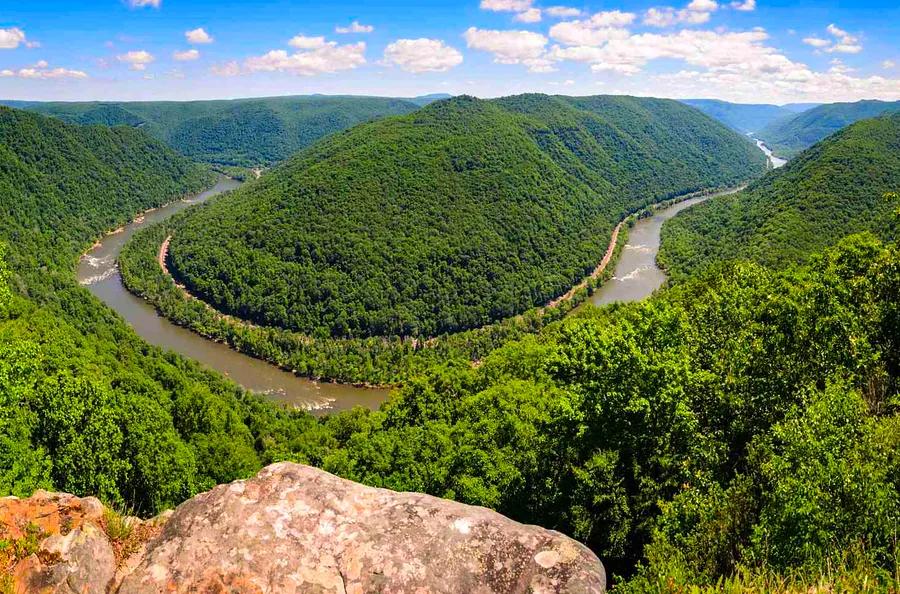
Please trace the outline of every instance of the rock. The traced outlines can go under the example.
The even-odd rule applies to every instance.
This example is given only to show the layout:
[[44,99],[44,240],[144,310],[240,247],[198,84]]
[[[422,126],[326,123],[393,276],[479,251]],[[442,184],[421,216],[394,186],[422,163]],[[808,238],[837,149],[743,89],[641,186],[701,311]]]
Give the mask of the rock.
[[0,549],[0,589],[6,593],[4,576],[10,576],[13,593],[69,594],[228,593],[266,594],[315,593],[357,594],[380,592],[421,594],[459,592],[479,594],[524,592],[589,594],[605,592],[604,566],[586,547],[558,533],[533,526],[522,525],[489,510],[422,495],[366,487],[302,465],[282,463],[268,467],[252,479],[218,487],[152,519],[123,518],[116,524],[97,499],[38,491],[30,499],[0,498],[0,539],[16,543],[14,548]]
[[371,592],[416,593],[601,593],[605,591],[605,570],[591,550],[559,533],[514,522],[494,512],[425,495],[365,487],[306,466],[284,463],[267,467],[253,479],[220,486],[179,506],[156,538],[147,543],[140,560],[122,580],[118,594],[202,592],[363,594]]
[[103,516],[103,506],[94,498],[82,499],[69,495],[38,491],[30,499],[0,498],[0,538],[19,543],[23,558],[12,567],[12,591],[18,593],[67,594],[105,594],[115,572],[116,562],[111,544],[100,526]]

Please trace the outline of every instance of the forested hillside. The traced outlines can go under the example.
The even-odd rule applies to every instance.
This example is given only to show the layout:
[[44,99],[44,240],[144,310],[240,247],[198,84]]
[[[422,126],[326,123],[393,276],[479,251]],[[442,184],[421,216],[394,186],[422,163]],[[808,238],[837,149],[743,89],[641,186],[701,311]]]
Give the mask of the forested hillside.
[[619,97],[574,98],[525,95],[490,101],[464,97],[434,103],[413,114],[362,125],[327,139],[238,191],[196,210],[180,224],[169,247],[171,268],[195,293],[225,312],[256,322],[323,336],[347,337],[377,335],[431,336],[481,326],[544,303],[561,294],[591,271],[605,252],[613,226],[627,214],[656,201],[696,190],[733,185],[763,172],[764,157],[750,142],[699,112],[673,101]]
[[199,160],[227,165],[264,166],[280,161],[327,135],[363,122],[387,116],[408,113],[418,108],[418,104],[410,100],[370,97],[334,96],[296,96],[233,100],[181,102],[60,103],[10,102],[19,107],[60,118],[70,123],[83,124],[122,125],[140,128],[182,154]]
[[[251,475],[263,464],[281,460],[303,461],[366,484],[419,491],[494,508],[518,520],[558,529],[590,545],[625,592],[689,591],[689,587],[737,582],[756,591],[806,591],[815,584],[833,591],[886,591],[900,573],[896,531],[900,508],[900,419],[898,415],[900,255],[895,244],[883,245],[871,236],[853,236],[802,266],[779,272],[750,263],[721,265],[638,304],[585,310],[532,336],[505,345],[474,366],[467,360],[448,360],[409,382],[378,412],[355,410],[320,419],[271,405],[176,355],[150,347],[74,281],[73,260],[105,228],[204,184],[206,175],[137,130],[78,128],[32,114],[0,109],[0,204],[3,210],[0,256],[0,494],[28,494],[37,486],[102,497],[107,502],[148,516],[212,485]],[[136,176],[151,185],[139,200],[130,203]],[[39,205],[46,193],[54,216],[18,204]],[[535,110],[529,99],[519,103],[519,111]]]
[[787,107],[767,104],[741,104],[709,99],[688,99],[681,102],[698,109],[711,117],[744,134],[759,132],[774,122],[795,116],[797,112]]
[[142,211],[204,188],[211,180],[209,173],[140,131],[126,128],[80,127],[28,112],[0,107],[0,495],[28,495],[38,486],[97,496],[116,506],[127,505],[142,515],[163,509],[219,482],[245,476],[261,467],[253,431],[245,422],[249,410],[263,406],[262,417],[292,416],[244,395],[236,386],[173,354],[165,354],[141,341],[126,324],[75,282],[74,266],[78,257],[102,232],[118,227]]
[[777,120],[759,132],[758,137],[764,140],[771,149],[779,156],[790,158],[828,136],[849,125],[860,120],[875,117],[885,113],[900,111],[900,101],[888,102],[873,100],[866,100],[853,103],[838,103],[821,105],[798,114],[792,118]]
[[892,233],[891,211],[898,206],[883,197],[885,193],[900,190],[900,113],[856,123],[807,150],[781,169],[773,171],[741,193],[714,199],[686,211],[664,224],[659,260],[678,280],[712,263],[733,258],[748,259],[773,267],[784,267],[803,260],[846,235],[866,230],[888,238]]

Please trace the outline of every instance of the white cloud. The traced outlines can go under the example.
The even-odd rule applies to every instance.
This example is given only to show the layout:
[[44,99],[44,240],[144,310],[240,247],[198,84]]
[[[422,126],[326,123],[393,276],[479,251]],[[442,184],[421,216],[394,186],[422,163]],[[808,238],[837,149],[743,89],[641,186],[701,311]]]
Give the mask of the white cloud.
[[127,0],[128,5],[133,8],[151,7],[156,8],[160,8],[162,0]]
[[50,68],[46,61],[42,60],[30,67],[22,68],[17,70],[7,69],[0,71],[0,77],[15,77],[27,79],[83,79],[88,78],[88,74],[80,70],[74,70],[63,68]]
[[542,17],[542,13],[540,9],[536,8],[532,8],[517,14],[514,18],[515,21],[526,23],[535,23],[540,22]]
[[856,44],[852,44],[840,43],[824,50],[829,53],[840,53],[855,54],[860,53],[863,49],[862,45]]
[[498,12],[523,12],[531,8],[533,0],[481,0],[480,9]]
[[16,49],[20,44],[27,43],[25,31],[13,26],[12,28],[4,29],[0,28],[0,49]]
[[505,64],[525,64],[532,72],[548,72],[553,70],[552,62],[546,58],[544,54],[548,39],[539,33],[517,30],[509,30],[505,31],[480,29],[471,27],[463,34],[469,48],[490,52],[494,55],[494,62]]
[[344,27],[339,26],[335,27],[335,32],[339,34],[366,34],[374,32],[374,26],[361,24],[357,21],[353,21],[350,26]]
[[583,46],[597,46],[613,39],[622,39],[630,36],[630,32],[626,29],[611,27],[593,27],[589,21],[570,21],[556,24],[550,29],[549,34],[553,39],[566,45]]
[[422,38],[418,39],[400,39],[387,46],[384,53],[384,58],[387,63],[396,65],[406,71],[415,73],[432,72],[443,72],[462,63],[464,58],[459,51],[440,40],[434,39]]
[[803,39],[803,43],[811,46],[817,48],[822,48],[830,45],[832,41],[824,39],[815,37],[808,37]]
[[197,60],[200,56],[200,52],[195,49],[191,49],[183,51],[175,51],[173,54],[173,59],[177,61],[190,61]]
[[201,27],[196,29],[185,32],[185,36],[187,41],[192,44],[209,44],[214,42],[214,38],[206,32],[204,28]]
[[742,1],[736,1],[732,2],[730,6],[735,10],[748,12],[756,10],[756,0],[744,0]]
[[555,18],[569,18],[582,16],[582,11],[578,9],[564,6],[553,6],[546,8],[544,12],[548,15]]
[[863,48],[858,42],[858,38],[841,29],[832,23],[826,28],[827,32],[836,38],[837,40],[833,46],[823,49],[829,53],[843,53],[854,54],[862,52]]
[[308,76],[354,69],[366,63],[365,54],[366,44],[362,42],[344,45],[339,45],[335,42],[327,42],[323,45],[291,54],[283,50],[273,50],[261,56],[248,58],[244,63],[244,68],[249,72],[285,72],[299,75]]
[[679,24],[694,25],[703,24],[709,21],[712,13],[718,9],[718,3],[713,0],[693,0],[683,9],[676,9],[672,7],[657,7],[648,9],[644,14],[643,23],[649,26],[664,28]]
[[211,72],[217,76],[230,77],[238,76],[241,72],[240,66],[237,61],[230,61],[223,64],[219,64],[213,65],[210,69]]
[[614,9],[613,11],[601,12],[594,14],[589,21],[593,26],[600,27],[625,27],[630,25],[635,21],[636,17],[635,13],[623,12]]
[[715,12],[718,8],[718,3],[714,0],[692,0],[687,7],[687,11],[700,12]]
[[129,64],[131,70],[141,71],[145,70],[147,65],[155,61],[155,56],[144,50],[140,50],[136,51],[130,51],[125,54],[118,55],[117,60],[121,62]]
[[288,45],[295,48],[305,50],[316,49],[323,48],[329,44],[323,36],[309,37],[301,35],[297,35],[288,41]]
[[895,99],[900,93],[900,80],[879,76],[860,77],[840,60],[834,60],[827,71],[815,71],[805,64],[792,61],[779,50],[767,44],[768,36],[764,29],[740,31],[686,29],[668,34],[644,33],[607,41],[601,45],[554,46],[543,57],[553,62],[570,61],[588,64],[594,73],[638,74],[650,62],[661,59],[682,61],[687,67],[678,72],[621,79],[614,92],[654,96],[686,97],[704,94],[736,102],[853,101],[864,98]]
[[885,60],[881,63],[881,67],[886,70],[895,68],[896,67],[896,63],[894,61],[890,60]]

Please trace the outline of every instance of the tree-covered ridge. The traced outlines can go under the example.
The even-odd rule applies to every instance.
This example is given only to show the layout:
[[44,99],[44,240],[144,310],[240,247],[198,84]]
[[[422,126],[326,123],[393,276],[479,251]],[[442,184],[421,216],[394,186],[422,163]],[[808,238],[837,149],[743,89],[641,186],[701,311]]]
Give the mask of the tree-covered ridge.
[[888,102],[873,100],[865,100],[853,103],[838,103],[822,105],[800,113],[793,117],[775,121],[759,133],[759,138],[765,140],[768,146],[779,156],[790,158],[807,148],[851,124],[860,120],[876,117],[883,114],[900,111],[900,101]]
[[900,113],[856,123],[809,149],[781,169],[773,171],[741,193],[714,199],[681,213],[664,225],[659,260],[676,279],[681,279],[714,262],[735,258],[748,259],[773,267],[784,267],[803,260],[846,235],[867,230],[886,238],[892,233],[891,212],[896,206],[882,196],[900,188]]
[[695,110],[672,101],[618,97],[574,98],[525,95],[492,101],[463,97],[435,103],[412,114],[365,124],[330,137],[240,190],[193,211],[176,229],[169,250],[172,269],[191,290],[222,311],[266,325],[283,327],[317,336],[430,336],[479,326],[520,313],[560,295],[591,271],[605,252],[613,226],[627,214],[658,200],[701,189],[734,184],[761,174],[765,159],[748,141]]
[[758,133],[774,122],[795,116],[798,111],[785,107],[768,104],[740,104],[711,99],[687,99],[681,101],[702,111],[711,117],[744,134],[753,133]]
[[140,128],[184,155],[203,161],[227,165],[264,166],[283,160],[327,135],[362,122],[412,112],[420,106],[411,100],[371,97],[332,96],[296,96],[233,100],[178,102],[49,103],[19,102],[16,106],[61,118],[69,123],[84,124],[121,125]]
[[140,131],[126,128],[84,127],[69,125],[58,120],[19,110],[0,107],[0,239],[14,246],[10,256],[17,267],[33,267],[69,264],[84,243],[121,224],[136,213],[203,188],[211,179],[209,173]]

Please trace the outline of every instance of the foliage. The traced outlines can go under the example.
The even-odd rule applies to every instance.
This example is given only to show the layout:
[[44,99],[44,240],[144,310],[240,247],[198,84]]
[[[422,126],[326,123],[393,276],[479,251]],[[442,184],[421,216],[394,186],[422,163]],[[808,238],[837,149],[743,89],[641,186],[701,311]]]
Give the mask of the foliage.
[[873,100],[865,100],[852,103],[838,103],[821,105],[787,118],[774,121],[764,129],[759,131],[759,135],[775,153],[786,158],[790,158],[843,128],[860,120],[879,116],[883,114],[900,111],[900,101],[888,102]]
[[252,167],[271,164],[285,159],[323,137],[362,122],[411,112],[419,107],[416,103],[401,99],[366,97],[345,97],[295,96],[218,101],[169,102],[85,103],[20,103],[15,106],[53,116],[73,124],[137,127],[184,155],[198,160],[221,164]]
[[664,224],[659,260],[669,271],[673,279],[680,280],[715,262],[733,258],[749,259],[770,266],[782,268],[803,260],[846,235],[868,230],[887,238],[894,234],[891,211],[897,204],[882,196],[885,192],[900,188],[900,113],[854,124],[808,150],[779,170],[773,171],[741,193],[714,199],[681,213]]
[[595,267],[617,221],[651,203],[685,193],[736,183],[762,173],[763,156],[749,142],[694,110],[673,101],[619,97],[572,98],[528,95],[488,101],[465,97],[434,103],[411,115],[365,124],[327,139],[237,191],[191,211],[176,227],[169,253],[171,270],[191,291],[221,311],[261,325],[291,329],[314,337],[433,336],[475,328],[522,313],[562,295]]
[[797,112],[786,107],[766,104],[741,104],[709,99],[688,99],[681,102],[696,108],[737,131],[744,134],[758,133],[771,124],[782,119],[794,117]]

